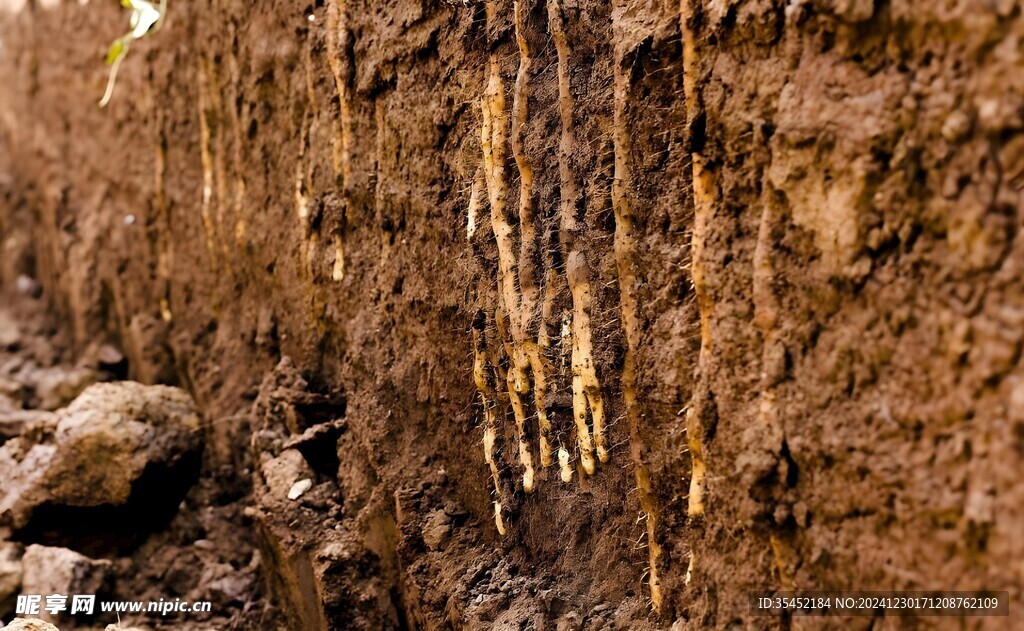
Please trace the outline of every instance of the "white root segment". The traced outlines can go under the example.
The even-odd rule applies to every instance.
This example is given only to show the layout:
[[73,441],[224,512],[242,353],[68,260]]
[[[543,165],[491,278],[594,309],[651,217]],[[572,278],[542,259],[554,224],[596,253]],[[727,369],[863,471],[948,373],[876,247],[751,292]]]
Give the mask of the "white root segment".
[[334,234],[333,238],[335,246],[335,257],[332,272],[332,280],[336,282],[341,282],[344,278],[345,273],[343,237],[340,231]]
[[[710,316],[713,305],[707,290],[705,275],[705,243],[716,187],[713,174],[707,170],[702,156],[696,152],[691,155],[694,208],[694,223],[691,248],[692,254],[691,277],[696,293],[701,326],[701,343],[698,369],[701,373],[712,351],[712,341],[710,333]],[[703,457],[702,430],[697,405],[691,405],[687,417],[687,433],[692,465],[687,514],[692,517],[703,515],[705,511],[704,500],[704,482],[706,474],[706,467]],[[684,97],[688,121],[694,122],[698,109],[695,85],[697,78],[696,37],[692,27],[693,8],[690,3],[696,0],[682,0],[680,22],[683,44]]]
[[[559,151],[559,166],[561,197],[561,232],[566,258],[567,277],[573,304],[571,331],[572,343],[572,372],[573,412],[582,467],[589,476],[596,471],[597,461],[607,462],[609,458],[604,431],[604,408],[601,390],[592,356],[590,316],[592,300],[588,268],[584,254],[575,247],[571,236],[579,229],[574,212],[579,192],[579,185],[571,167],[571,155],[574,150],[573,123],[574,100],[572,96],[569,75],[569,46],[564,27],[564,18],[560,0],[548,0],[549,25],[558,60],[559,107],[561,122],[561,135]],[[588,410],[592,419],[593,438],[587,422]],[[595,443],[597,456],[595,461]]]
[[[517,310],[519,338],[514,341],[520,356],[517,362],[523,375],[527,364],[533,376],[534,403],[538,418],[541,467],[552,465],[552,450],[550,442],[550,422],[547,415],[545,399],[547,390],[546,366],[541,349],[545,335],[541,330],[535,343],[530,338],[531,323],[536,320],[539,291],[534,261],[538,245],[533,196],[533,168],[526,155],[524,144],[525,129],[529,114],[529,76],[533,61],[532,52],[524,33],[526,17],[523,2],[515,0],[513,4],[515,34],[520,55],[520,62],[513,94],[513,116],[511,125],[512,151],[520,177],[519,225],[520,229],[519,284],[520,295]],[[530,386],[521,375],[520,392],[525,392]]]
[[496,526],[498,532],[500,536],[505,536],[506,532],[504,521],[502,515],[502,506],[500,502],[494,501],[494,514]]
[[[488,370],[485,343],[482,331],[475,327],[473,331],[474,353],[474,364],[473,369],[474,381],[479,393],[484,412],[484,460],[489,466],[496,496],[500,494],[500,484],[499,471],[493,453],[497,435],[497,424],[495,414],[494,392],[488,380]],[[495,515],[496,527],[501,535],[505,535],[505,528],[501,515],[501,505],[499,501],[495,501]]]
[[507,374],[508,391],[518,433],[520,462],[523,468],[523,487],[527,493],[535,489],[535,474],[532,455],[526,432],[527,415],[520,395],[530,390],[530,382],[527,369],[530,364],[523,342],[525,336],[520,315],[521,302],[517,287],[515,246],[512,226],[509,221],[506,208],[508,189],[505,167],[507,161],[508,125],[503,83],[497,56],[492,56],[490,64],[490,76],[481,106],[482,113],[481,142],[484,161],[483,166],[490,204],[492,229],[497,243],[499,264],[498,291],[500,309],[507,315],[512,339],[506,346],[510,362]]
[[218,260],[211,205],[214,187],[214,173],[213,158],[211,146],[211,131],[209,117],[210,100],[208,95],[209,85],[209,79],[206,69],[205,57],[199,60],[198,79],[198,102],[200,121],[200,153],[203,175],[203,184],[201,202],[201,217],[205,233],[207,250],[211,260],[211,267],[215,272],[218,267]]
[[[504,88],[497,56],[491,56],[489,80],[481,106],[482,115],[481,140],[484,162],[484,169],[491,211],[492,228],[497,242],[499,266],[499,297],[506,312],[512,316],[518,314],[519,301],[516,289],[515,271],[516,261],[512,229],[505,214],[508,189],[505,171],[506,165],[507,126],[508,120],[505,105]],[[509,317],[513,332],[519,331],[520,323],[517,317]]]
[[328,8],[327,35],[328,61],[334,78],[339,99],[340,111],[339,130],[334,139],[333,156],[335,173],[341,176],[343,184],[346,188],[350,185],[351,171],[351,151],[353,139],[352,97],[350,85],[352,58],[350,31],[348,27],[348,0],[330,0]]
[[573,470],[570,464],[570,454],[564,447],[560,447],[558,451],[558,456],[560,471],[560,477],[563,482],[568,483],[572,481]]
[[[607,462],[609,458],[605,441],[603,399],[592,356],[591,329],[590,325],[591,293],[588,268],[585,257],[581,252],[573,251],[567,261],[567,274],[573,300],[572,355],[573,410],[584,471],[591,476],[595,471],[594,449],[596,444],[597,458],[602,462]],[[593,426],[593,440],[587,422],[589,408]]]
[[207,110],[208,140],[208,151],[212,142],[211,161],[213,171],[212,190],[215,211],[212,216],[214,243],[220,250],[221,261],[226,271],[231,271],[231,254],[225,227],[225,210],[227,206],[227,166],[225,142],[226,131],[224,121],[225,117],[220,72],[220,62],[208,57],[206,63]]
[[246,225],[244,201],[246,188],[244,176],[243,158],[245,151],[242,140],[241,119],[238,103],[238,97],[240,77],[240,70],[236,55],[230,49],[227,55],[227,64],[231,88],[226,100],[232,138],[232,169],[234,173],[233,186],[234,241],[236,251],[241,252],[245,246],[247,229]]
[[349,194],[351,183],[351,150],[353,142],[352,91],[350,86],[353,58],[351,48],[351,35],[348,26],[348,0],[330,0],[328,8],[327,33],[327,44],[328,60],[335,82],[340,105],[338,131],[333,138],[333,165],[336,176],[341,178],[345,213],[341,225],[335,231],[333,236],[335,243],[335,261],[331,278],[336,282],[343,281],[345,272],[344,249],[345,222],[348,218]]
[[482,167],[477,169],[473,182],[467,212],[467,240],[472,240],[476,232],[478,224],[478,215],[480,211],[481,196],[485,194],[486,183],[484,173]]
[[659,513],[652,489],[649,469],[643,459],[643,441],[640,429],[641,417],[637,389],[637,350],[639,343],[637,253],[634,216],[629,196],[629,188],[631,181],[631,139],[626,118],[630,77],[620,58],[615,65],[614,92],[615,97],[613,142],[614,148],[614,177],[611,189],[612,204],[616,222],[614,240],[614,251],[617,267],[621,309],[621,319],[626,345],[622,379],[623,396],[630,433],[631,454],[640,507],[645,516],[650,569],[648,577],[652,606],[657,611],[661,610],[663,597],[660,580],[659,565],[662,549],[657,537]]

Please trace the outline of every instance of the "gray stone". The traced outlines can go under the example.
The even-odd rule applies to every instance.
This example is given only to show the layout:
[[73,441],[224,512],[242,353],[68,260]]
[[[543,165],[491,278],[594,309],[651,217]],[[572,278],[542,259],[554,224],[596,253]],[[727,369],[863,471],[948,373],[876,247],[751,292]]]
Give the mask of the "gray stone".
[[57,627],[47,622],[38,619],[20,618],[13,620],[6,626],[1,628],[4,631],[60,631]]
[[[58,412],[55,432],[34,444],[23,436],[0,445],[0,479],[5,480],[0,495],[0,523],[18,530],[29,523],[36,508],[45,504],[51,507],[86,507],[119,506],[126,504],[134,491],[145,494],[138,486],[148,468],[158,467],[173,470],[184,462],[197,464],[197,456],[202,444],[199,416],[189,395],[180,389],[162,386],[144,386],[133,381],[92,385],[68,407]],[[167,497],[167,501],[177,504],[179,497]],[[150,494],[149,499],[161,495]]]
[[[106,560],[95,560],[68,549],[31,544],[27,547],[22,558],[22,568],[23,572],[21,594],[38,595],[60,594],[68,596],[75,595],[91,595],[103,592],[106,587],[112,563]],[[39,615],[44,620],[52,620],[51,616],[44,612]]]
[[20,549],[16,544],[8,542],[0,542],[0,603],[5,602],[19,593],[22,580],[22,570]]

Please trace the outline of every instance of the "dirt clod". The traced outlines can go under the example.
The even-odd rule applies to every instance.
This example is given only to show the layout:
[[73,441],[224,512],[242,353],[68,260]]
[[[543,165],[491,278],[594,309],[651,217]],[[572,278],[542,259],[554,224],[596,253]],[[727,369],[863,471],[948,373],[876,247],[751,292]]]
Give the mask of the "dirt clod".
[[[24,429],[0,448],[0,474],[7,481],[0,497],[0,521],[31,540],[61,541],[60,531],[63,520],[80,520],[79,529],[102,528],[112,537],[123,531],[126,537],[136,528],[140,533],[172,515],[180,500],[196,478],[201,440],[198,417],[190,398],[184,392],[171,388],[123,382],[115,384],[99,384],[92,386],[58,414],[51,433],[36,432],[37,442]],[[104,545],[97,541],[78,541],[77,545],[98,549]]]

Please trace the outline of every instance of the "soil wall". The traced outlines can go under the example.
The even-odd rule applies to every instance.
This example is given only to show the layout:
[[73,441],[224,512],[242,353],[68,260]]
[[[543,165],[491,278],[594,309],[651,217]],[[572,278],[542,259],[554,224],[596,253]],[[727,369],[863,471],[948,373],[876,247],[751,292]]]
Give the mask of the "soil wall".
[[172,1],[164,28],[131,46],[109,106],[97,107],[107,76],[101,58],[128,21],[116,2],[29,2],[0,11],[0,280],[11,296],[20,274],[36,279],[80,352],[101,340],[124,349],[132,379],[182,385],[193,394],[209,425],[208,441],[230,467],[238,435],[274,416],[273,389],[296,387],[326,398],[345,421],[332,471],[348,545],[367,550],[356,574],[340,581],[287,552],[315,547],[319,511],[258,522],[266,577],[306,625],[332,626],[331,596],[372,585],[385,596],[366,605],[394,625],[482,628],[550,624],[705,627],[788,625],[751,617],[743,598],[753,589],[1008,589],[1016,606],[1024,583],[1024,367],[1020,364],[1024,330],[1024,77],[1022,5],[1016,0],[581,1]]

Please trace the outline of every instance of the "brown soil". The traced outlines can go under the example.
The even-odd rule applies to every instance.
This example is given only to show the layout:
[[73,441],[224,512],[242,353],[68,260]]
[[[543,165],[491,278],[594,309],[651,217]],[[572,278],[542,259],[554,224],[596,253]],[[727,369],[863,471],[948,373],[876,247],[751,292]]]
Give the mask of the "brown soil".
[[[0,11],[0,275],[6,301],[35,278],[71,360],[106,342],[126,356],[125,378],[184,386],[208,421],[204,474],[172,527],[139,548],[132,567],[207,538],[236,572],[249,563],[256,545],[273,610],[251,586],[251,603],[221,603],[236,628],[321,628],[535,628],[788,627],[801,622],[751,617],[744,598],[755,589],[1009,589],[1015,616],[1024,586],[1024,483],[1024,284],[1024,74],[1022,5],[1014,0],[721,2],[630,0],[211,2],[172,3],[165,28],[131,47],[109,107],[97,108],[106,77],[101,57],[127,21],[115,2]],[[281,500],[260,467],[291,447],[302,451],[314,485],[299,501]],[[145,594],[190,588],[155,572]],[[893,622],[865,618],[846,623],[865,628]]]

